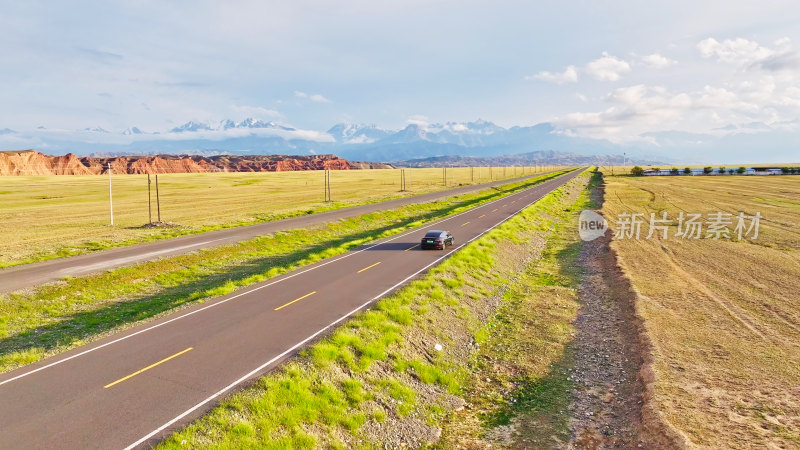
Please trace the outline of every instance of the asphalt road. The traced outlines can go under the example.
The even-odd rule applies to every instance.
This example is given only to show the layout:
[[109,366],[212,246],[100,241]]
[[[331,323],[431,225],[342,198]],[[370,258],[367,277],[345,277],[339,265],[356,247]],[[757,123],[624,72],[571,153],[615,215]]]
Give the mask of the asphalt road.
[[[576,171],[531,188],[397,236],[380,241],[219,298],[0,376],[0,449],[65,448],[119,448],[148,447],[213,407],[220,397],[269,370],[314,339],[403,284],[441,262],[444,258],[580,173]],[[449,229],[455,236],[455,246],[443,251],[419,250],[418,244],[427,229]]]
[[0,293],[11,292],[58,280],[67,277],[78,277],[152,260],[174,256],[205,248],[234,243],[270,233],[311,226],[382,210],[393,209],[404,205],[434,201],[443,198],[520,181],[532,177],[527,176],[513,179],[462,187],[381,202],[333,210],[281,220],[220,230],[137,245],[117,248],[70,257],[16,266],[0,270]]

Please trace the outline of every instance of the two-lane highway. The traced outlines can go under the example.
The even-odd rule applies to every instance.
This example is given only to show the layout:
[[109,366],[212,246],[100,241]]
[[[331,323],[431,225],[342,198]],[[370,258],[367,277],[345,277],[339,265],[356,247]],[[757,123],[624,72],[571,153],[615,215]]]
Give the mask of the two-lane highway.
[[[210,409],[219,397],[272,368],[295,351],[365,307],[435,265],[453,252],[581,173],[576,171],[520,192],[411,231],[366,246],[161,319],[0,376],[0,448],[121,448],[151,444]],[[455,235],[456,245],[444,251],[421,251],[418,244],[426,229],[448,229]]]

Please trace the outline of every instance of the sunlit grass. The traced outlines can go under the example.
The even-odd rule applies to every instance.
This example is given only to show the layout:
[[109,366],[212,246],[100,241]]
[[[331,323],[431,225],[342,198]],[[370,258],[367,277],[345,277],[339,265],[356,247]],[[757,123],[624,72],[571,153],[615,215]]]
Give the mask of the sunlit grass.
[[[108,177],[102,176],[50,176],[0,177],[0,217],[4,231],[0,236],[0,267],[105,249],[111,247],[240,225],[257,223],[336,208],[441,190],[462,185],[475,184],[534,173],[533,168],[449,168],[445,184],[441,169],[406,169],[407,192],[400,192],[400,172],[394,169],[339,171],[331,172],[331,190],[333,203],[324,203],[323,171],[240,173],[159,174],[161,221],[182,225],[175,228],[141,228],[149,222],[147,175],[112,175],[114,226],[110,226]],[[158,215],[153,184],[152,220],[157,220]]]

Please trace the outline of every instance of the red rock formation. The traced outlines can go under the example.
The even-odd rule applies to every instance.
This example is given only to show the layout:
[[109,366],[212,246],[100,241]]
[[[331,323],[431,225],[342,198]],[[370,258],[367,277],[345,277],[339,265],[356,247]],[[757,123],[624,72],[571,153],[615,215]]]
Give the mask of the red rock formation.
[[283,155],[222,155],[209,157],[181,155],[134,156],[126,157],[78,157],[70,153],[62,156],[50,156],[32,150],[0,152],[0,175],[76,175],[103,174],[107,172],[109,164],[113,173],[121,174],[172,173],[234,172],[290,171],[303,170],[320,170],[324,169],[339,170],[357,169],[364,166],[351,163],[334,155],[287,156]]
[[0,175],[40,175],[63,174],[77,174],[84,175],[93,173],[86,167],[85,167],[77,157],[71,153],[61,156],[54,157],[42,154],[33,150],[0,152]]

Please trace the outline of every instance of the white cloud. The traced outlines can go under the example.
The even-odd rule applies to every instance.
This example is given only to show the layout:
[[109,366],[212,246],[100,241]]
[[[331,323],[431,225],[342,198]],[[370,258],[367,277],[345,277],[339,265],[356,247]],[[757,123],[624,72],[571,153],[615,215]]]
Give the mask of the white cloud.
[[556,84],[574,83],[578,81],[578,73],[576,67],[571,65],[564,70],[564,72],[556,73],[546,71],[542,71],[534,75],[523,77],[527,80],[538,80],[555,83]]
[[714,58],[722,62],[749,65],[754,64],[764,59],[773,55],[774,51],[762,46],[756,42],[741,38],[725,40],[720,42],[713,38],[708,38],[699,42],[696,46],[704,58]]
[[774,54],[759,61],[756,64],[759,68],[770,71],[793,70],[800,69],[800,53],[791,51],[788,51],[780,53]]
[[704,58],[713,58],[721,62],[738,64],[747,69],[759,69],[771,72],[794,71],[800,68],[800,53],[792,50],[791,41],[787,36],[774,41],[775,48],[769,48],[761,45],[757,42],[741,38],[719,42],[713,38],[708,38],[698,43],[697,47]]
[[429,117],[422,115],[411,115],[407,120],[407,124],[412,125],[417,125],[423,128],[427,128],[430,122]]
[[279,111],[258,106],[232,105],[229,108],[234,115],[233,119],[256,118],[262,119],[273,118],[280,118],[284,116]]
[[578,135],[608,139],[614,142],[622,142],[642,139],[641,134],[657,130],[681,129],[696,132],[707,132],[712,124],[761,120],[767,124],[778,119],[767,110],[760,108],[758,104],[748,101],[747,95],[758,95],[746,91],[747,86],[727,87],[705,86],[702,90],[691,92],[672,92],[661,86],[648,86],[640,84],[616,89],[605,97],[605,101],[613,105],[604,110],[596,112],[580,112],[568,114],[553,121],[559,128],[569,130]]
[[777,47],[786,47],[790,45],[791,43],[791,38],[785,36],[783,37],[778,39],[774,41],[774,45]]
[[668,58],[658,53],[654,53],[649,55],[643,56],[641,59],[643,63],[649,67],[657,69],[661,69],[669,67],[677,63],[677,61]]
[[[608,139],[613,142],[643,141],[654,133],[673,130],[681,132],[720,135],[743,132],[762,133],[792,129],[800,120],[800,52],[794,51],[788,38],[778,39],[768,46],[742,38],[723,40],[708,38],[697,43],[696,48],[702,57],[722,64],[738,66],[741,70],[733,71],[724,66],[713,70],[726,72],[724,78],[711,78],[699,89],[681,89],[681,85],[673,83],[665,86],[639,84],[615,89],[601,99],[607,104],[588,111],[578,111],[562,115],[552,120],[559,132],[579,136]],[[641,56],[634,55],[635,60],[627,62],[604,53],[603,57],[586,65],[583,72],[598,79],[613,81],[619,78],[632,64],[657,68],[668,67],[676,62],[658,53]],[[708,64],[699,64],[699,58],[682,62],[684,70],[702,69],[708,71]],[[701,70],[694,70],[699,79],[705,73]]]
[[615,103],[629,105],[633,105],[640,102],[649,89],[646,86],[642,84],[616,89],[606,97],[606,100]]
[[781,105],[793,107],[800,108],[800,87],[791,86],[785,90],[784,94],[778,97],[777,102]]
[[314,102],[321,103],[333,103],[333,102],[320,94],[310,94],[303,92],[299,91],[295,91],[294,93],[296,97],[310,100]]
[[697,93],[694,103],[694,107],[698,109],[709,109],[717,111],[729,111],[750,112],[755,113],[759,111],[759,105],[743,101],[738,93],[724,87],[717,87],[706,85],[703,90]]
[[631,68],[629,63],[605,52],[603,52],[602,57],[590,62],[586,66],[585,71],[594,78],[603,81],[616,81],[620,79],[622,75],[630,72]]
[[672,94],[662,87],[648,87],[644,85],[636,85],[617,89],[607,96],[606,100],[614,105],[600,112],[582,113],[571,113],[556,121],[557,125],[567,128],[576,129],[596,128],[600,130],[599,134],[606,138],[615,139],[607,133],[613,130],[615,134],[624,129],[636,129],[648,125],[657,124],[680,117],[681,112],[691,108],[692,102],[689,96],[683,93]]

